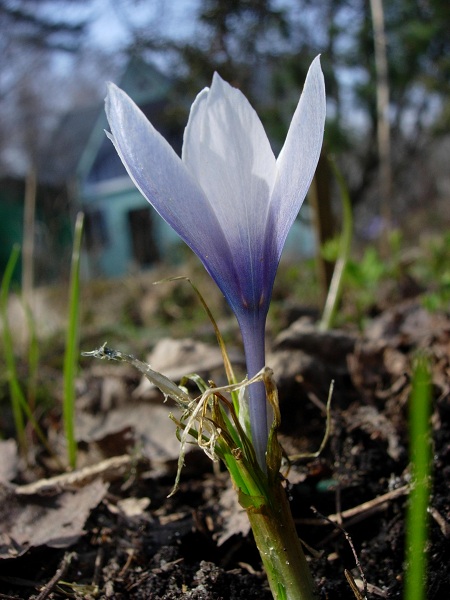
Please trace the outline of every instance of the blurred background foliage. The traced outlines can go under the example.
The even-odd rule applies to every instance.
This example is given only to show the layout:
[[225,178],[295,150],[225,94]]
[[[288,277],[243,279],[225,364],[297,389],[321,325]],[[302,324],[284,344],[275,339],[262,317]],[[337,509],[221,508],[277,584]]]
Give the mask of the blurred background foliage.
[[[54,225],[66,215],[74,220],[74,208],[63,197],[47,201],[38,166],[54,142],[58,124],[66,112],[102,103],[106,81],[116,79],[132,56],[154,64],[173,81],[167,119],[183,128],[192,101],[200,89],[209,84],[214,71],[247,94],[265,124],[275,152],[280,150],[311,59],[320,52],[327,86],[328,114],[324,154],[334,156],[348,185],[355,216],[354,261],[348,269],[348,286],[372,298],[381,277],[400,275],[400,263],[416,260],[397,256],[413,246],[420,255],[429,257],[426,267],[415,269],[421,278],[434,278],[435,305],[441,304],[440,291],[448,274],[448,244],[428,240],[448,232],[450,184],[449,168],[450,78],[450,5],[447,0],[395,0],[384,4],[384,18],[389,91],[388,119],[390,124],[392,189],[389,200],[392,230],[401,229],[401,250],[387,260],[384,250],[392,248],[384,237],[383,245],[367,249],[367,245],[379,240],[383,226],[380,202],[377,94],[373,17],[369,0],[172,0],[0,0],[0,49],[3,63],[0,74],[0,211],[5,204],[5,191],[12,181],[19,182],[18,196],[29,171],[37,168],[38,194],[38,225],[35,236],[61,237],[61,226]],[[331,181],[332,217],[335,232],[340,231],[341,209],[339,194]],[[58,248],[41,265],[35,281],[51,269],[52,259],[69,260]],[[1,248],[0,265],[5,266],[10,250],[6,242]],[[286,282],[295,266],[287,266]],[[440,265],[431,276],[432,261]],[[9,232],[1,230],[2,240],[6,240]],[[361,300],[363,307],[371,300]]]
[[[174,0],[170,3],[156,0],[0,0],[0,18],[2,67],[0,77],[1,126],[0,133],[0,174],[24,174],[28,165],[52,138],[52,129],[61,114],[76,106],[90,105],[104,97],[106,81],[114,78],[131,56],[141,56],[175,79],[178,97],[172,99],[173,114],[184,126],[189,106],[199,89],[209,84],[214,70],[247,94],[267,125],[275,150],[281,145],[312,57],[321,52],[328,97],[327,149],[338,153],[348,151],[360,167],[360,173],[352,187],[354,200],[359,198],[376,166],[376,85],[372,20],[369,2],[360,0]],[[394,146],[393,161],[405,167],[414,153],[421,152],[431,136],[449,131],[450,39],[448,32],[450,8],[446,0],[396,0],[386,4],[384,13],[389,71],[390,102],[389,111]]]

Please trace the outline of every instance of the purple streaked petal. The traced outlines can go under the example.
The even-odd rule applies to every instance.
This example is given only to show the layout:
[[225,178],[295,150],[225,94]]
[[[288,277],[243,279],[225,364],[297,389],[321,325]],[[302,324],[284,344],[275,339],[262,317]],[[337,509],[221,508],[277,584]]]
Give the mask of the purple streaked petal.
[[293,118],[283,147],[277,160],[277,176],[271,199],[271,211],[273,215],[273,223],[276,228],[275,237],[276,251],[279,259],[281,254],[287,235],[299,211],[310,186],[320,155],[322,145],[326,111],[325,87],[324,80],[320,65],[320,57],[316,57],[309,68],[302,94]]
[[260,267],[265,259],[265,233],[269,201],[276,173],[276,162],[269,141],[259,118],[243,94],[225,82],[215,73],[211,89],[202,90],[192,106],[183,144],[183,160],[207,196],[232,249],[242,294],[242,305],[259,305],[263,284]]

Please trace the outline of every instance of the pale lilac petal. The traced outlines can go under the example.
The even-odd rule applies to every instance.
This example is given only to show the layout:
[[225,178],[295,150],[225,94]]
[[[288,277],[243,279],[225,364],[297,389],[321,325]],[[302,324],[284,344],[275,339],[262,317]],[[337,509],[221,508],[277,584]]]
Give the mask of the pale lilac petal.
[[209,199],[234,254],[236,267],[242,283],[253,295],[245,301],[252,303],[260,301],[261,279],[261,263],[264,259],[265,233],[269,201],[276,172],[276,162],[265,131],[256,113],[242,93],[225,82],[215,73],[211,89],[202,90],[192,107],[183,143],[183,160]]
[[241,217],[243,217],[246,231],[251,226],[249,222],[264,221],[266,204],[270,196],[276,172],[276,161],[266,134],[259,118],[243,94],[222,80],[219,75],[215,74],[211,89],[201,92],[192,106],[188,124],[186,128],[183,149],[183,161],[194,176],[213,205],[220,222],[228,229],[237,224],[238,228],[242,228]]
[[[112,134],[111,138],[132,179],[141,192],[164,218],[178,231],[189,233],[189,229],[209,203],[201,189],[190,176],[182,162],[165,139],[159,134],[132,100],[121,90],[110,83],[106,103],[106,112]],[[180,202],[185,197],[186,201]]]
[[285,143],[277,160],[277,176],[272,195],[271,202],[272,221],[276,228],[275,236],[276,254],[280,257],[289,230],[298,213],[310,186],[320,155],[322,145],[326,111],[326,104],[324,80],[320,65],[320,58],[316,57],[309,69],[302,94],[290,126]]
[[236,279],[232,255],[226,238],[211,207],[209,200],[168,143],[155,129],[131,99],[121,90],[110,83],[106,103],[106,111],[112,134],[111,138],[121,159],[134,183],[159,214],[164,218],[201,259],[227,297]]

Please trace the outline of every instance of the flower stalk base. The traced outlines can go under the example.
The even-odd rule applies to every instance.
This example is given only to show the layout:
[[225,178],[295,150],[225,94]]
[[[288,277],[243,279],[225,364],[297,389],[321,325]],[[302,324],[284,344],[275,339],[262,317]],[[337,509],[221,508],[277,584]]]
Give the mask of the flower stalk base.
[[270,491],[270,503],[265,503],[258,508],[251,506],[247,508],[247,513],[258,549],[265,569],[274,599],[279,600],[317,600],[318,596],[300,541],[297,535],[295,526],[285,490],[279,480]]

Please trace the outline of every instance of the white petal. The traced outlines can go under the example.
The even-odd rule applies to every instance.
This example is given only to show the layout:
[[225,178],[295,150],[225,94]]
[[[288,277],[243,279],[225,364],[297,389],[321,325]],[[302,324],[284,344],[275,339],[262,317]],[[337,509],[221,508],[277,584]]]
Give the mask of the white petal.
[[203,189],[215,211],[222,228],[230,240],[230,246],[237,248],[248,255],[249,269],[247,276],[252,277],[253,260],[261,260],[268,206],[276,171],[276,161],[263,127],[256,113],[242,93],[225,82],[215,73],[211,89],[202,90],[193,104],[185,133],[182,159]]
[[292,120],[285,143],[277,160],[277,177],[272,194],[271,209],[276,225],[276,241],[278,257],[281,253],[287,234],[299,211],[311,183],[321,151],[326,113],[326,105],[324,80],[320,65],[320,58],[316,57],[311,65],[306,78],[304,89]]
[[[111,138],[130,176],[140,191],[159,213],[204,261],[207,256],[211,270],[221,267],[226,271],[223,254],[229,254],[228,243],[204,193],[166,140],[160,135],[130,98],[114,84],[110,84],[106,101],[106,111],[112,134]],[[210,243],[214,239],[215,245]]]

